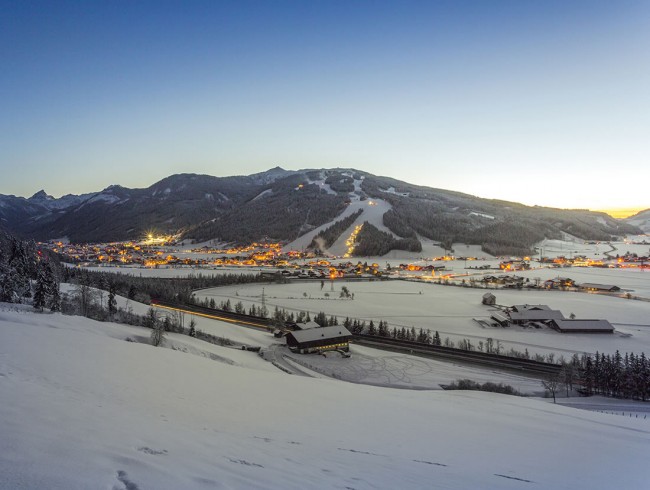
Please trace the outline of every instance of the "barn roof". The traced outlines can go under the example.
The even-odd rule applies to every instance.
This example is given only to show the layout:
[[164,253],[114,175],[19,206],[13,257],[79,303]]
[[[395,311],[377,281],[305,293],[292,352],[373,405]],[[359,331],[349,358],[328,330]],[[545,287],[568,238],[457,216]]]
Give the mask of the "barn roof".
[[553,311],[549,306],[545,305],[537,304],[539,305],[533,305],[526,304],[522,305],[515,305],[512,307],[514,311],[518,312],[533,311],[545,310],[546,311]]
[[551,322],[560,330],[568,331],[575,330],[611,331],[615,329],[608,320],[600,319],[555,319]]
[[545,309],[540,310],[535,310],[513,311],[509,313],[511,321],[543,321],[555,319],[564,319],[564,316],[561,311],[557,310]]
[[289,335],[293,336],[297,342],[301,343],[310,342],[323,339],[333,339],[341,337],[349,337],[352,335],[344,326],[331,326],[327,327],[314,328],[292,332]]

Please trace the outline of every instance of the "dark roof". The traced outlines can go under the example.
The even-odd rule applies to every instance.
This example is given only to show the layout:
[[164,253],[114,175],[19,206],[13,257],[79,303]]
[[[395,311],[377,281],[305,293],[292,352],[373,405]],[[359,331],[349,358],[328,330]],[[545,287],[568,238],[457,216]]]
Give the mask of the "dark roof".
[[335,339],[341,337],[351,337],[352,334],[343,326],[328,326],[330,327],[313,328],[291,332],[290,334],[298,343],[302,343],[325,339]]
[[537,311],[541,310],[552,311],[550,307],[546,305],[531,305],[526,304],[522,305],[515,305],[512,307],[514,311],[518,312],[531,311]]
[[495,295],[489,292],[488,292],[483,295],[483,298],[495,298]]
[[598,319],[555,319],[550,323],[560,331],[607,331],[611,332],[615,329],[608,320]]
[[545,310],[535,310],[513,311],[509,313],[511,321],[543,321],[555,319],[564,319],[564,316],[561,311],[557,310],[552,310],[549,309]]

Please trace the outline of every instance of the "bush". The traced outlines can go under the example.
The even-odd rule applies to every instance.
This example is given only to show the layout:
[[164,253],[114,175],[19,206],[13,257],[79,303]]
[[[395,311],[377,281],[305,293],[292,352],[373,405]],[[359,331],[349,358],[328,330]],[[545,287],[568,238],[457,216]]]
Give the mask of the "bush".
[[482,384],[468,379],[462,379],[442,387],[446,390],[470,390],[492,392],[510,395],[523,396],[520,392],[509,385],[505,385],[502,383],[487,382]]

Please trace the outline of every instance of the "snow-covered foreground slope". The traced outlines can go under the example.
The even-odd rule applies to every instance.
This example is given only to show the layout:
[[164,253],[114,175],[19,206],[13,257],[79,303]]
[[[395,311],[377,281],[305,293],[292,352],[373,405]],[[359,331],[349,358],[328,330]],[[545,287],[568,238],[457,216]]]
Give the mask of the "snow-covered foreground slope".
[[[0,304],[0,489],[116,489],[123,490],[240,488],[244,489],[365,488],[526,489],[530,488],[645,489],[650,475],[647,460],[650,443],[650,421],[581,411],[534,400],[483,393],[393,390],[246,368],[236,359],[230,363],[184,352],[128,342],[122,339],[146,336],[147,330],[73,317],[8,310],[9,306]],[[171,337],[177,347],[195,339]],[[205,346],[216,353],[221,347]]]

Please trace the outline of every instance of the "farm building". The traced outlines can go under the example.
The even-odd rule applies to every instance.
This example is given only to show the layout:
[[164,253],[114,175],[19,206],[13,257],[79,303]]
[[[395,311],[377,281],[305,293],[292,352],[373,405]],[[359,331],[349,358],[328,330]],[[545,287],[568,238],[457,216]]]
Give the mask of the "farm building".
[[612,292],[616,292],[620,291],[620,287],[613,285],[604,284],[590,283],[583,283],[578,286],[582,289],[590,291]]
[[482,300],[482,304],[487,305],[495,305],[496,299],[495,295],[491,293],[488,292],[483,295]]
[[497,323],[501,326],[506,327],[510,324],[510,319],[506,316],[500,313],[496,312],[491,315],[491,320],[495,321]]
[[304,330],[300,330],[288,333],[285,338],[288,346],[292,352],[307,353],[320,352],[330,350],[338,350],[349,351],[349,341],[352,335],[344,326],[328,326],[330,327],[312,328]]
[[576,319],[553,319],[547,324],[552,328],[562,333],[613,333],[614,329],[608,320]]
[[555,319],[564,319],[564,315],[558,310],[552,310],[548,305],[514,305],[509,313],[509,316],[512,323],[517,324],[524,324],[530,322],[546,322]]

